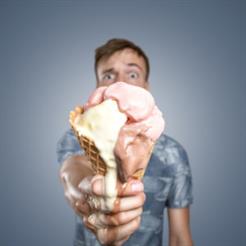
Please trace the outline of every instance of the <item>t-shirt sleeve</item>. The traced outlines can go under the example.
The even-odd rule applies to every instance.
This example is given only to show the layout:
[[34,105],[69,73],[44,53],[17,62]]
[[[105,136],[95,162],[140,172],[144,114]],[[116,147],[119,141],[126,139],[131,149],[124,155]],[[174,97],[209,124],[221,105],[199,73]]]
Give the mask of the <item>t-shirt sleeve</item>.
[[182,146],[177,144],[177,148],[172,149],[172,153],[170,153],[172,162],[171,161],[172,169],[172,175],[173,173],[172,181],[168,195],[168,197],[166,203],[166,207],[171,208],[180,208],[187,207],[191,204],[193,203],[192,180],[192,175],[188,157],[186,152]]
[[83,150],[82,150],[78,141],[72,130],[73,129],[68,129],[59,140],[57,144],[57,150],[56,148],[57,155],[57,159],[60,164],[61,164],[69,157],[73,155],[81,155],[83,154]]

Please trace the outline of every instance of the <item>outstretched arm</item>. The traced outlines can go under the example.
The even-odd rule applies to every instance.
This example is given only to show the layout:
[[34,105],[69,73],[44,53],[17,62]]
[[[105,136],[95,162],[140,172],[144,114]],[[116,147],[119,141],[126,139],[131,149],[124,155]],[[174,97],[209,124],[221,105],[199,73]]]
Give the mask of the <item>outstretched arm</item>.
[[[115,204],[116,205],[111,213],[105,212],[103,203],[105,195],[103,187],[104,187],[103,182],[104,177],[93,176],[92,170],[89,165],[88,160],[85,156],[70,156],[62,165],[60,171],[60,178],[64,187],[65,196],[71,206],[84,222],[85,226],[92,231],[100,242],[105,245],[111,245],[118,246],[123,244],[135,230],[137,230],[140,224],[140,216],[142,212],[142,208],[145,198],[141,181],[132,180],[127,182],[127,184],[122,186],[119,182],[117,186],[118,194]],[[92,201],[100,201],[99,203],[95,203]]]

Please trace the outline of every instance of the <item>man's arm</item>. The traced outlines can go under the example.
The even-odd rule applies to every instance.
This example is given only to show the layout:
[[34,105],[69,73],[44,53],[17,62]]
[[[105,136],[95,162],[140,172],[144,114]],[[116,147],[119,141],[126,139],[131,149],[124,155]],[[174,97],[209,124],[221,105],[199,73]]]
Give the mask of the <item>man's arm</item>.
[[[88,202],[88,196],[97,197],[102,201],[105,196],[103,186],[103,180],[94,179],[92,176],[92,171],[88,162],[88,159],[84,156],[71,156],[62,163],[60,171],[60,178],[63,184],[65,196],[76,213],[80,216],[84,223],[97,237],[100,242],[104,244],[116,245],[120,245],[129,238],[129,236],[140,226],[140,216],[142,212],[142,208],[145,198],[143,191],[143,186],[140,181],[136,181],[128,182],[126,187],[124,186],[118,185],[117,189],[118,189],[117,205],[110,214],[105,213],[100,207],[96,208],[91,208]],[[84,184],[84,188],[79,185],[82,183]],[[139,189],[136,189],[136,185],[138,185]],[[89,220],[90,217],[93,220]]]
[[[115,154],[117,158],[119,167],[121,165],[128,168],[122,170],[125,178],[123,182],[118,179],[117,186],[118,195],[114,203],[114,207],[110,214],[106,210],[105,201],[107,197],[104,188],[104,177],[98,175],[94,176],[87,157],[79,154],[80,148],[78,141],[71,130],[67,132],[63,138],[59,141],[57,150],[58,156],[58,161],[62,163],[60,171],[60,177],[64,187],[65,195],[73,209],[81,218],[87,228],[91,229],[101,243],[105,244],[110,243],[114,243],[114,245],[121,245],[134,231],[138,229],[145,199],[144,189],[142,181],[131,178],[133,173],[140,168],[145,169],[148,163],[153,143],[146,138],[143,138],[138,128],[138,130],[127,127],[120,134],[115,149]],[[124,146],[119,139],[125,144]]]
[[193,246],[190,225],[190,206],[193,202],[192,181],[192,175],[190,166],[188,156],[184,148],[178,142],[171,138],[167,138],[165,145],[166,156],[168,165],[169,169],[170,168],[168,177],[170,181],[170,190],[169,188],[166,204],[168,216],[169,232],[169,246]]
[[168,208],[168,212],[169,228],[169,246],[191,246],[193,245],[192,240],[190,226],[190,222],[189,207],[185,207],[187,208]]

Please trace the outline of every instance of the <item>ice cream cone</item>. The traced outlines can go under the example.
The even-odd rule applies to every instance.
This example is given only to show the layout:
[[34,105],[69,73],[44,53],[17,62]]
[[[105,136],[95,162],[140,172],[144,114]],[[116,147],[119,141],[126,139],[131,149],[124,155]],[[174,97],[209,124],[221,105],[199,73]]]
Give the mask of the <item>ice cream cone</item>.
[[85,153],[88,157],[91,163],[92,167],[93,170],[95,174],[99,174],[105,176],[106,172],[106,165],[102,158],[101,157],[98,150],[95,145],[94,142],[86,137],[79,135],[79,133],[76,129],[76,127],[74,123],[75,118],[80,114],[83,114],[83,108],[81,107],[76,107],[74,111],[71,111],[69,117],[69,121],[71,128],[72,128],[75,135],[76,136],[81,147],[85,152]]
[[[78,115],[83,114],[84,111],[82,107],[76,107],[72,112],[71,110],[69,117],[69,121],[71,128],[72,128],[75,135],[76,136],[81,147],[85,152],[85,153],[88,157],[91,164],[93,170],[95,174],[99,174],[105,176],[107,171],[107,166],[106,164],[100,155],[100,154],[94,142],[90,139],[84,136],[80,135],[78,130],[76,128],[75,120]],[[145,170],[143,169],[138,169],[133,175],[132,177],[136,179],[142,179],[144,175]]]

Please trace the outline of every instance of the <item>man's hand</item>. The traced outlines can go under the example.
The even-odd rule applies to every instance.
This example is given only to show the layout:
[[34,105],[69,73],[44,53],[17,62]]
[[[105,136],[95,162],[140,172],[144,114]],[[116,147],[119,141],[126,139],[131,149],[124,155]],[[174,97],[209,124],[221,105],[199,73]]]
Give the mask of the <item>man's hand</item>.
[[82,199],[83,199],[83,195],[78,188],[78,185],[84,177],[93,175],[93,172],[89,164],[88,159],[86,156],[72,156],[65,160],[60,169],[60,178],[62,185],[63,183],[65,197],[69,203],[76,213],[80,212],[76,209],[76,202]]
[[79,186],[81,191],[87,199],[76,204],[83,215],[84,213],[83,220],[86,226],[92,230],[102,244],[107,244],[120,245],[129,238],[130,235],[139,227],[140,221],[140,216],[142,212],[142,207],[144,203],[145,197],[143,190],[143,186],[142,182],[135,180],[130,181],[124,185],[118,183],[117,186],[118,195],[114,204],[113,210],[109,213],[106,209],[105,201],[106,195],[104,189],[104,177],[97,175],[92,178],[90,177],[83,179]]
[[65,196],[73,209],[81,218],[86,226],[94,233],[102,244],[118,245],[122,245],[129,237],[140,225],[140,217],[145,198],[142,181],[132,180],[123,185],[119,183],[117,185],[118,194],[113,211],[109,213],[105,210],[105,199],[106,195],[104,191],[104,176],[94,176],[88,160],[85,156],[74,156],[67,159],[63,164],[60,171],[60,177],[64,187]]

